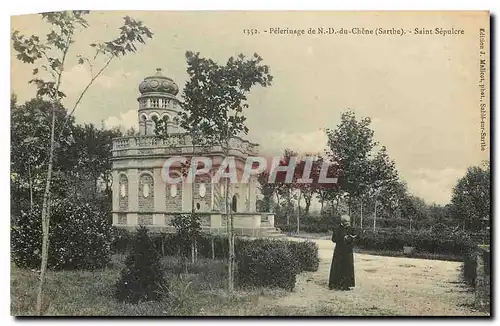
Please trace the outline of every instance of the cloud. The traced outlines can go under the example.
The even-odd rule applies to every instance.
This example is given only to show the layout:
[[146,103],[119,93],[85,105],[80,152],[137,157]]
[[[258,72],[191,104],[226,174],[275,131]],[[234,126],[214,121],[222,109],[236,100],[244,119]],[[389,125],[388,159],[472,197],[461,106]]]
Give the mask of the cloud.
[[450,202],[451,198],[452,190],[459,178],[465,175],[466,171],[461,169],[447,168],[439,170],[437,169],[428,169],[420,168],[409,173],[405,179],[408,181],[408,185],[410,192],[418,196],[427,200],[431,198],[434,199],[428,203],[433,202],[437,204],[446,204]]
[[129,110],[129,111],[122,113],[121,113],[119,117],[113,116],[110,117],[105,120],[104,123],[107,128],[119,127],[122,129],[126,130],[132,128],[132,127],[136,129],[138,128],[138,119],[137,110]]
[[[62,84],[65,92],[69,94],[79,94],[84,88],[91,81],[92,75],[89,67],[84,65],[75,65],[66,71],[63,76],[63,82]],[[125,72],[122,70],[115,70],[112,72],[105,72],[98,77],[93,83],[93,87],[108,89],[121,87],[123,80],[127,78],[138,79],[138,72]],[[101,68],[99,67],[95,67],[94,69]]]
[[260,152],[272,155],[281,154],[284,149],[288,148],[298,152],[301,154],[323,152],[327,142],[327,138],[323,130],[319,129],[311,132],[299,133],[276,132],[270,131],[261,133],[251,140],[256,141],[260,143]]

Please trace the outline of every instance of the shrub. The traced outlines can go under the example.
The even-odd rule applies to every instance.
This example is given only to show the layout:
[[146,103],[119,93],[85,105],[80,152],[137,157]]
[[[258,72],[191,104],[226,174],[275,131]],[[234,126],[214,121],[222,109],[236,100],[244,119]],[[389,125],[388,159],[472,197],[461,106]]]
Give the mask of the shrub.
[[112,227],[112,231],[111,233],[112,237],[111,246],[111,251],[114,253],[118,253],[122,254],[127,252],[129,251],[131,242],[133,238],[131,232],[123,228],[116,227]]
[[[107,215],[94,206],[86,202],[84,203],[72,200],[52,204],[50,221],[48,267],[57,270],[67,270],[82,269],[91,270],[105,267],[110,259],[111,228],[109,224]],[[12,258],[17,266],[27,268],[40,268],[42,235],[41,224],[41,211],[38,207],[31,212],[23,211],[17,222],[13,227],[11,236]]]
[[[228,240],[227,236],[220,235],[216,235],[204,234],[197,240],[198,255],[205,258],[226,259],[228,258]],[[211,247],[213,242],[213,248]],[[240,241],[245,241],[244,239]]]
[[299,242],[289,241],[288,244],[293,254],[294,258],[297,262],[299,268],[299,272],[305,271],[309,271],[314,272],[318,270],[319,266],[319,260],[318,247],[315,243],[311,241]]
[[133,246],[125,262],[125,266],[121,272],[121,276],[115,285],[115,296],[118,301],[122,302],[137,303],[141,301],[146,301],[157,300],[161,298],[162,293],[165,293],[166,285],[160,260],[161,258],[149,237],[147,228],[143,227],[139,227],[135,235],[133,242]]
[[[201,235],[201,228],[200,219],[199,215],[195,213],[189,214],[180,214],[176,215],[172,222],[172,223],[176,230],[176,239],[180,246],[183,248],[189,247],[190,249],[193,245],[193,250],[196,241]],[[184,251],[182,254],[186,257],[192,253],[186,254]]]
[[289,246],[285,241],[261,239],[250,241],[236,241],[235,246],[237,271],[236,272],[236,285],[240,287],[276,287],[286,289],[292,291],[295,286],[296,279],[299,269],[292,251]]
[[375,231],[371,230],[358,231],[359,237],[356,244],[359,248],[375,250],[401,251],[404,245],[413,246],[419,251],[434,254],[448,254],[461,256],[465,254],[471,243],[471,239],[466,233],[458,232],[446,235],[440,234],[436,234],[427,230],[412,231],[395,229],[380,229]]
[[474,248],[470,248],[464,256],[464,258],[462,268],[462,276],[464,281],[470,286],[474,288],[475,288],[476,282],[477,270],[477,266],[476,255],[473,249]]

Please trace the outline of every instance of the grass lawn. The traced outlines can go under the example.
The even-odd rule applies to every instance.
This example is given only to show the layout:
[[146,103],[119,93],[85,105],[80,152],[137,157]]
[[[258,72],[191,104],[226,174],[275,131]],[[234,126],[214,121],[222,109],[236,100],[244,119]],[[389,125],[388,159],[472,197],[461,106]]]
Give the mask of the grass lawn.
[[[113,299],[113,286],[118,278],[125,256],[115,255],[107,269],[96,271],[51,271],[47,274],[44,310],[44,314],[50,316],[146,316],[193,315],[212,315],[231,314],[238,312],[245,314],[259,314],[254,304],[259,296],[274,297],[285,294],[277,290],[236,291],[233,295],[228,295],[225,290],[226,280],[226,266],[222,261],[201,260],[197,263],[188,267],[188,273],[179,273],[185,271],[178,259],[171,257],[164,258],[162,262],[166,269],[167,278],[170,282],[170,296],[159,302],[147,302],[136,305],[120,303]],[[38,272],[17,268],[12,264],[11,269],[11,314],[15,316],[27,316],[35,314],[36,292],[38,281]]]
[[[226,283],[226,266],[224,262],[203,259],[193,265],[188,266],[188,273],[177,258],[165,257],[162,262],[166,269],[167,276],[170,281],[170,297],[158,302],[147,302],[135,305],[120,303],[113,298],[113,286],[118,278],[125,256],[115,255],[107,269],[96,271],[51,271],[47,273],[44,312],[45,316],[300,316],[321,315],[325,316],[346,315],[386,315],[382,310],[368,311],[352,310],[325,304],[314,305],[309,308],[299,307],[284,307],[275,304],[280,298],[290,294],[284,290],[274,289],[237,290],[232,295],[228,295],[225,289]],[[38,272],[18,268],[12,264],[11,269],[11,315],[16,316],[35,316],[36,291],[38,283]]]
[[[459,281],[461,263],[455,262],[387,257],[362,254],[355,254],[356,286],[352,291],[329,291],[327,285],[333,247],[330,240],[317,240],[319,247],[320,264],[318,272],[306,272],[298,275],[295,291],[291,292],[274,289],[237,290],[229,296],[225,290],[227,268],[224,262],[204,259],[188,267],[187,273],[178,258],[166,257],[162,260],[170,285],[170,295],[162,301],[141,303],[137,305],[118,303],[113,296],[113,287],[124,265],[124,256],[114,255],[107,269],[96,271],[74,271],[48,272],[47,277],[44,314],[48,316],[386,316],[391,315],[405,316],[409,315],[424,316],[483,316],[488,315],[465,306],[473,301],[473,295]],[[18,268],[11,265],[11,315],[24,316],[34,315],[38,277],[37,272]]]

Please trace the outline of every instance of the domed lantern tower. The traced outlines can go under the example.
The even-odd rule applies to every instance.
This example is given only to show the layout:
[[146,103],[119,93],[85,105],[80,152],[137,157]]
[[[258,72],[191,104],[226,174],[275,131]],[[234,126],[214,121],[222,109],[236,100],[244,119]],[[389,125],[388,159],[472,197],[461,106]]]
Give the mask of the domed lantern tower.
[[179,132],[179,127],[175,124],[174,120],[177,116],[180,109],[180,102],[176,97],[179,91],[178,85],[170,78],[163,75],[161,68],[157,68],[156,73],[152,76],[147,77],[139,84],[139,90],[142,95],[138,97],[139,107],[138,113],[139,127],[139,131],[140,135],[154,135],[155,119],[167,118],[167,133],[174,133]]

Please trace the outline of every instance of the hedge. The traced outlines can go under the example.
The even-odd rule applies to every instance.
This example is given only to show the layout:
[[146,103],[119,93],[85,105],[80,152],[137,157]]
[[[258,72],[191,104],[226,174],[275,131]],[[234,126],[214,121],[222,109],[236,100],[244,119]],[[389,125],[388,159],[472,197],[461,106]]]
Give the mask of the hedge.
[[301,271],[290,245],[285,241],[262,239],[251,241],[238,241],[235,246],[236,262],[237,267],[235,280],[238,287],[276,287],[292,291],[295,287],[296,275]]
[[318,270],[319,266],[319,258],[318,247],[315,242],[309,241],[299,242],[289,241],[288,244],[292,252],[294,257],[298,264],[300,272],[305,271],[309,271],[314,272]]
[[[325,216],[321,218],[316,218],[309,216],[304,216],[300,222],[300,231],[310,233],[323,233],[332,231],[335,224],[334,218],[330,216]],[[444,232],[450,231],[456,227],[458,221],[450,219],[444,219],[437,224],[435,220],[427,219],[425,220],[413,220],[411,223],[411,228],[414,230],[440,230]],[[376,223],[377,228],[384,229],[399,229],[408,230],[410,229],[410,220],[406,218],[390,218],[378,217]],[[276,227],[286,233],[295,233],[297,229],[296,220],[295,218],[290,219],[290,224],[287,225],[285,218],[280,218],[275,221]],[[363,225],[367,228],[373,225],[373,218],[370,216],[364,216]],[[358,228],[360,225],[360,216],[352,216],[355,220],[353,224]]]
[[476,255],[473,249],[474,248],[470,248],[464,256],[463,260],[462,271],[462,275],[463,279],[466,283],[468,285],[471,287],[475,288],[476,285],[477,267]]
[[436,233],[429,231],[413,231],[393,229],[371,230],[364,230],[362,231],[358,229],[357,232],[359,236],[355,244],[359,248],[373,250],[380,250],[401,251],[405,245],[414,247],[420,252],[435,254],[448,254],[462,256],[466,254],[473,242],[466,233],[459,232],[448,234]]
[[[319,266],[318,246],[312,241],[301,242],[269,239],[260,239],[252,240],[239,237],[235,237],[235,250],[237,269],[236,282],[240,287],[251,286],[272,286],[288,289],[293,289],[292,283],[295,284],[295,274],[305,271],[317,271]],[[226,236],[205,234],[197,239],[197,253],[199,258],[228,259],[228,241]],[[150,233],[149,235],[157,251],[165,256],[191,255],[191,249],[173,233]],[[128,243],[133,237],[130,231],[114,229],[114,239],[112,247],[115,252],[126,253],[130,248]]]

